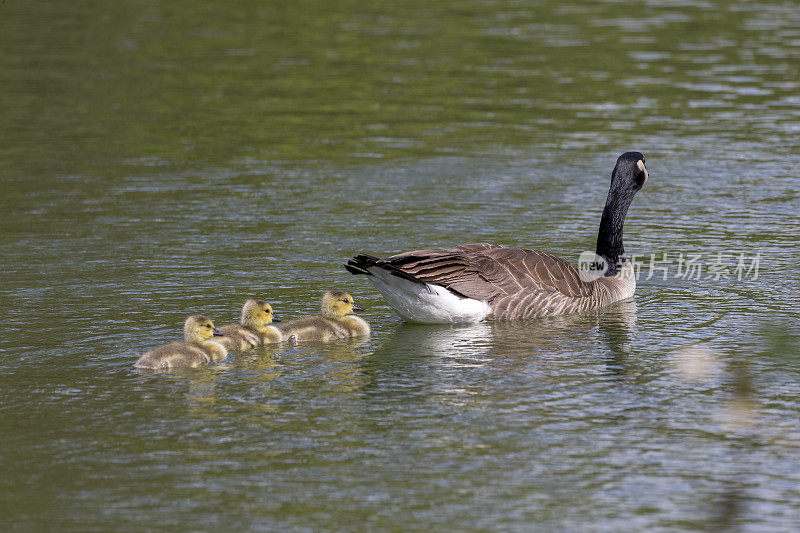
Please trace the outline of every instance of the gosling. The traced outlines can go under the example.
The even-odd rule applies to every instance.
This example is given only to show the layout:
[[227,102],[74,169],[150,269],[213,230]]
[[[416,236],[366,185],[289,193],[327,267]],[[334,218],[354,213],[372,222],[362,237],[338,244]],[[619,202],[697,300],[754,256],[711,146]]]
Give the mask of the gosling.
[[202,365],[226,359],[228,353],[227,349],[220,344],[209,339],[213,336],[219,336],[223,335],[214,327],[213,322],[206,316],[198,314],[187,317],[184,326],[185,342],[175,342],[158,347],[143,354],[134,366],[138,368],[155,369],[165,369],[180,367],[196,368]]
[[370,334],[370,325],[363,319],[350,313],[357,311],[364,311],[365,309],[357,305],[349,293],[339,290],[328,290],[323,295],[321,305],[322,315],[305,317],[289,321],[278,326],[284,337],[293,341],[326,341],[343,338],[365,336]]
[[239,325],[235,324],[223,326],[217,329],[224,335],[214,340],[221,344],[229,351],[244,351],[256,346],[281,342],[283,338],[282,332],[269,323],[277,323],[281,320],[274,315],[272,306],[264,300],[258,299],[248,299],[243,306]]

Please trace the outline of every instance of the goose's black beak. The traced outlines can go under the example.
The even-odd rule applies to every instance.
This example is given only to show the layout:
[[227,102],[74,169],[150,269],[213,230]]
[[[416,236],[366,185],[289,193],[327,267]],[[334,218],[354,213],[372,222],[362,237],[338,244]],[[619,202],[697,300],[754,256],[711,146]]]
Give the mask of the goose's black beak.
[[213,331],[213,336],[225,336],[216,328],[214,328]]
[[272,322],[276,323],[280,323],[281,321],[282,320],[278,317],[274,315],[273,314],[272,321]]
[[353,311],[366,311],[366,309],[355,303],[353,305]]

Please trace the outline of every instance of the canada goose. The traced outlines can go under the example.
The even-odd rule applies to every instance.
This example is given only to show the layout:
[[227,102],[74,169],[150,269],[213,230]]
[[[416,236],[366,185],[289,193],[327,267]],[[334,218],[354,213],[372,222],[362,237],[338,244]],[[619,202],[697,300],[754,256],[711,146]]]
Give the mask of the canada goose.
[[633,296],[636,284],[631,261],[626,261],[623,243],[623,227],[627,212],[636,192],[641,189],[648,177],[644,156],[638,152],[626,152],[618,158],[612,173],[610,188],[599,226],[596,254],[608,266],[598,279],[583,280],[578,269],[561,258],[539,251],[483,243],[469,244],[447,249],[418,250],[399,254],[383,259],[367,255],[356,255],[344,267],[353,274],[366,274],[392,308],[405,320],[424,323],[458,323],[488,320],[503,320],[569,313],[597,308]]
[[181,367],[197,367],[201,365],[222,360],[226,358],[228,354],[226,348],[216,342],[209,340],[212,336],[220,336],[221,334],[214,326],[212,321],[206,316],[197,314],[188,317],[185,322],[184,327],[185,342],[175,342],[160,346],[143,354],[134,366],[140,368],[155,369]]
[[218,327],[223,336],[217,338],[213,341],[222,344],[228,351],[247,350],[251,347],[280,342],[284,339],[279,329],[269,324],[280,322],[279,318],[274,316],[272,306],[264,300],[258,299],[248,299],[243,306],[239,325],[235,324]]
[[278,326],[285,338],[292,338],[297,341],[326,341],[334,339],[370,335],[370,325],[360,317],[350,314],[354,311],[363,311],[364,309],[356,304],[353,298],[349,293],[339,290],[328,290],[323,295],[321,305],[322,314],[292,320]]

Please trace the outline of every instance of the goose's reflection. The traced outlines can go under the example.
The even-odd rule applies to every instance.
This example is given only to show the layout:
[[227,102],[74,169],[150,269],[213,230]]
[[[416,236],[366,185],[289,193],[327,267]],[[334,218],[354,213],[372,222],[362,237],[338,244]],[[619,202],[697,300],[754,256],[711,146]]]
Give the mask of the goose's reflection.
[[446,365],[451,367],[479,365],[485,363],[493,337],[491,323],[482,323],[463,325],[430,325],[401,323],[387,341],[376,353],[376,357],[388,354],[409,359],[420,357],[433,357],[443,360]]
[[563,386],[565,373],[605,364],[611,373],[627,375],[631,371],[630,354],[631,343],[636,329],[636,304],[629,300],[595,312],[527,320],[480,323],[460,326],[400,324],[383,345],[374,352],[366,365],[366,374],[372,374],[372,384],[365,388],[386,398],[387,393],[403,397],[403,402],[428,402],[435,398],[440,406],[466,407],[479,409],[496,402],[503,402],[503,390],[516,390],[515,376],[524,376],[525,381],[550,382],[555,386]]
[[607,358],[610,370],[625,369],[630,358],[630,346],[636,331],[636,303],[632,300],[621,302],[597,311],[527,320],[488,322],[466,325],[422,325],[401,323],[391,336],[372,356],[376,360],[389,358],[410,361],[416,358],[435,358],[441,366],[450,368],[479,366],[501,358],[509,365],[527,365],[531,357],[559,355],[565,352],[582,352],[599,350],[608,354]]
[[434,399],[441,405],[473,405],[482,401],[484,388],[479,382],[470,378],[472,369],[480,369],[490,362],[493,338],[492,325],[488,323],[465,325],[429,325],[401,323],[381,346],[370,356],[364,372],[371,377],[365,391],[379,396],[381,401],[390,396],[403,406],[417,403],[426,404]]
[[607,364],[609,371],[619,375],[627,376],[640,374],[632,350],[632,342],[636,335],[636,313],[637,309],[635,301],[629,300],[611,306],[597,316],[600,336],[605,343],[608,351]]

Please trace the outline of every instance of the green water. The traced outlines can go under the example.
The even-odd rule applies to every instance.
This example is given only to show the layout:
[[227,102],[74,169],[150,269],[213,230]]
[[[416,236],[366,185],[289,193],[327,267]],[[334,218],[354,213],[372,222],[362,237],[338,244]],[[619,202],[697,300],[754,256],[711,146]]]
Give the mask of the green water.
[[[232,2],[49,2],[0,2],[0,244],[5,335],[0,338],[0,530],[498,531],[791,530],[800,522],[800,267],[800,8],[793,2],[652,1],[638,2]],[[454,327],[403,325],[364,278],[350,277],[339,265],[356,252],[377,254],[481,241],[543,249],[573,261],[593,245],[614,159],[627,149],[644,152],[651,178],[631,207],[625,233],[627,252],[640,255],[641,269],[636,297],[600,312],[530,321]],[[247,296],[266,297],[284,319],[315,311],[321,291],[334,285],[352,292],[375,330],[368,340],[262,348],[209,368],[154,376],[131,367],[143,350],[178,338],[186,315],[203,311],[220,324],[234,322]],[[682,274],[680,262],[695,254],[704,268],[698,276]],[[737,275],[737,262],[757,259],[759,274]]]

